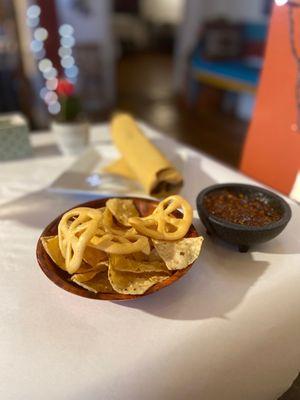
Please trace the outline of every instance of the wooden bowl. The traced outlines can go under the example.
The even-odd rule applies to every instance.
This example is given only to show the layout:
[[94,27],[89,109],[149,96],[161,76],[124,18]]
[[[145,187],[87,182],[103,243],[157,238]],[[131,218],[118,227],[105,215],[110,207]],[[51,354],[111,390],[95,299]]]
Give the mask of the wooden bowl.
[[[142,295],[136,295],[112,293],[93,293],[77,285],[70,280],[70,275],[66,272],[57,267],[53,260],[49,257],[44,248],[41,241],[41,237],[57,235],[59,222],[63,214],[62,214],[50,223],[43,231],[37,243],[36,253],[38,264],[47,277],[58,286],[69,292],[83,297],[100,300],[121,301],[134,299],[148,295],[174,283],[189,271],[193,264],[189,265],[186,269],[176,271],[167,279],[162,282],[156,284],[150,288]],[[132,199],[141,216],[146,216],[152,213],[153,210],[158,201],[139,198],[126,198]],[[96,200],[81,204],[73,208],[81,207],[100,208],[104,206],[109,198],[103,198]],[[197,237],[199,236],[194,226],[192,224],[186,236],[187,237]],[[176,211],[177,215],[182,214],[178,211]]]

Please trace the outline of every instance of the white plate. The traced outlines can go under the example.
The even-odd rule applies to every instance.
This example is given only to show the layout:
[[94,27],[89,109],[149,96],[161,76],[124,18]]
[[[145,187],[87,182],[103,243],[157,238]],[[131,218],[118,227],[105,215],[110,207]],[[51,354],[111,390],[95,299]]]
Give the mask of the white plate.
[[[104,173],[100,170],[106,165],[113,161],[112,160],[118,156],[116,150],[111,146],[96,146],[92,148],[89,148],[62,174],[52,183],[48,190],[54,192],[63,193],[82,194],[101,195],[105,196],[110,195],[116,195],[120,196],[124,195],[141,196],[145,196],[145,193],[138,182],[111,174]],[[105,153],[109,153],[109,158],[105,157]]]

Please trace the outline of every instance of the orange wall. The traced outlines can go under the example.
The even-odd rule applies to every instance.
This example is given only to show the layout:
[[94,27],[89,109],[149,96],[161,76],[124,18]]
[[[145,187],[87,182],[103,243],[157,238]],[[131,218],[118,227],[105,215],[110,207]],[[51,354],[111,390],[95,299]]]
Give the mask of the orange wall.
[[[297,78],[295,61],[291,52],[289,37],[288,16],[287,6],[274,6],[270,27],[264,66],[261,77],[254,115],[248,133],[241,164],[241,170],[247,174],[287,194],[290,192],[295,181],[297,173],[300,168],[300,132],[295,132],[290,128],[296,121],[295,83]],[[295,13],[297,46],[300,55],[300,7]]]

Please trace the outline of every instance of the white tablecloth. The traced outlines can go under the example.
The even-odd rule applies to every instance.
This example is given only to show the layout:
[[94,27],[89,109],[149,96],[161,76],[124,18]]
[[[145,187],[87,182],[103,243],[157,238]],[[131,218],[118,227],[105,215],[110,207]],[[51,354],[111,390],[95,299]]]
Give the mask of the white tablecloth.
[[[50,193],[45,188],[75,160],[71,157],[59,157],[50,133],[31,136],[36,156],[32,159],[0,164],[0,244],[1,248],[0,299],[0,398],[7,400],[99,400],[197,399],[214,400],[274,400],[290,386],[297,375],[300,365],[300,266],[299,207],[292,203],[293,218],[284,233],[271,242],[255,247],[251,253],[243,254],[207,236],[198,220],[196,225],[205,238],[202,254],[190,272],[176,284],[146,298],[124,303],[94,301],[69,294],[53,284],[40,270],[35,259],[36,242],[44,226],[62,211],[88,198]],[[228,181],[249,182],[247,178],[196,152],[161,136],[147,128],[148,133],[184,171],[186,184],[182,193],[194,204],[197,193],[210,184]],[[94,127],[93,135],[102,143],[105,158],[114,152],[109,140],[107,126]]]

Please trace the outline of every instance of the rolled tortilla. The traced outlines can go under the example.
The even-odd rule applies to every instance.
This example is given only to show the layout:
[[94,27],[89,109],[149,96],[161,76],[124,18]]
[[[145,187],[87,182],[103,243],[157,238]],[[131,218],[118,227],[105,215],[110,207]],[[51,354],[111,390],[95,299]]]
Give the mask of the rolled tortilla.
[[130,169],[124,158],[119,158],[117,160],[105,167],[105,171],[112,174],[115,174],[123,176],[129,179],[137,180],[137,178],[133,171]]
[[178,192],[182,186],[183,182],[182,176],[168,160],[163,155],[143,134],[135,121],[130,115],[121,113],[114,116],[111,125],[111,132],[114,143],[120,152],[122,156],[121,160],[118,160],[106,168],[107,172],[113,173],[132,178],[136,178],[142,185],[147,193],[153,196],[160,197],[164,197]]

